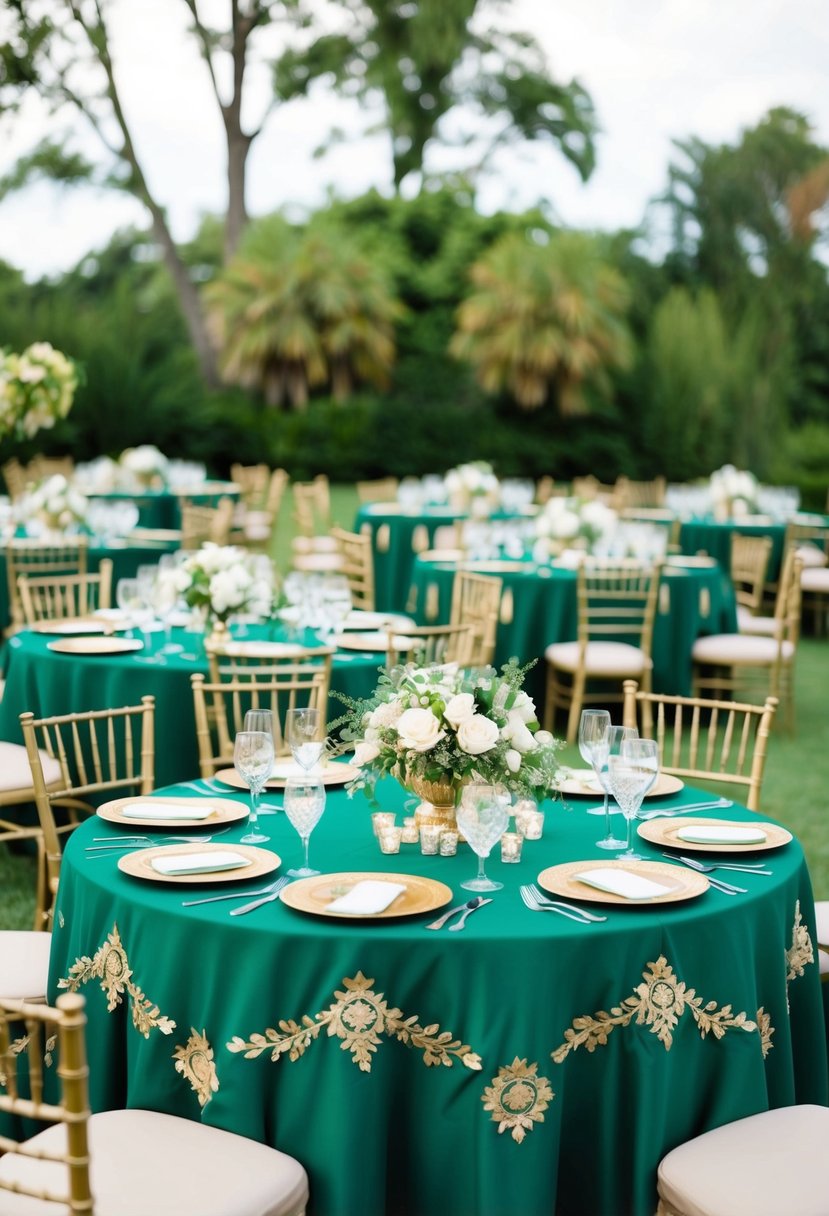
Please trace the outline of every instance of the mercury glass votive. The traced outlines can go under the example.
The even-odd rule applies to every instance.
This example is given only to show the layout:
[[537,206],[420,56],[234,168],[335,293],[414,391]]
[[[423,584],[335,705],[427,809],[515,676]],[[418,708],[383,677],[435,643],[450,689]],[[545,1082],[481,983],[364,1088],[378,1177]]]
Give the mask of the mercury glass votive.
[[517,832],[521,834],[525,839],[532,840],[542,839],[544,820],[544,812],[532,804],[526,809],[520,809],[522,804],[518,804],[515,809],[515,819]]
[[403,843],[417,843],[419,839],[419,831],[415,816],[406,816],[403,821],[402,836],[401,838]]
[[425,855],[434,855],[438,854],[442,830],[443,830],[439,824],[423,824],[420,828],[420,837],[421,853]]
[[374,834],[379,837],[379,833],[382,828],[394,826],[395,820],[395,814],[390,812],[375,812],[371,815]]
[[505,863],[516,863],[520,861],[522,848],[523,838],[521,834],[517,832],[505,832],[501,838],[501,860]]
[[378,838],[381,852],[385,854],[394,854],[399,853],[401,841],[404,829],[398,826],[381,826],[378,831]]
[[459,833],[451,830],[443,829],[440,835],[439,851],[441,856],[454,856],[457,852]]

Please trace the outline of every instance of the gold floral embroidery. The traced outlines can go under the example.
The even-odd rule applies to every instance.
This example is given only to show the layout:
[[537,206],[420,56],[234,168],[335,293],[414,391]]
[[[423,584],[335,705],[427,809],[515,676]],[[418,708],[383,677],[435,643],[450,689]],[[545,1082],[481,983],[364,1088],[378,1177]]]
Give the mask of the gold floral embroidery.
[[555,1063],[562,1063],[569,1053],[583,1044],[590,1053],[598,1046],[606,1044],[610,1034],[616,1026],[627,1026],[635,1019],[637,1025],[647,1025],[669,1051],[672,1045],[674,1030],[685,1011],[690,1011],[704,1039],[710,1032],[717,1039],[722,1038],[728,1029],[741,1029],[747,1032],[757,1031],[757,1025],[743,1012],[733,1014],[730,1004],[719,1008],[714,1000],[703,1005],[703,999],[677,978],[663,955],[655,962],[647,963],[649,970],[642,973],[645,982],[634,989],[634,993],[608,1012],[604,1011],[574,1018],[571,1026],[565,1032],[565,1042],[551,1053]]
[[511,624],[514,618],[514,600],[512,588],[508,587],[503,592],[500,603],[499,616],[499,621],[503,624]]
[[786,952],[787,971],[786,980],[787,984],[794,979],[800,977],[804,974],[805,966],[814,962],[814,952],[807,926],[803,924],[799,899],[795,906],[795,916],[792,933],[792,945]]
[[220,1087],[214,1061],[214,1054],[204,1030],[199,1034],[195,1028],[191,1028],[191,1034],[184,1046],[177,1046],[173,1057],[176,1061],[175,1068],[186,1079],[197,1096],[200,1107],[204,1108]]
[[763,1058],[765,1059],[773,1047],[771,1040],[775,1030],[771,1023],[771,1015],[765,1011],[763,1007],[760,1007],[757,1012],[757,1022],[761,1040],[761,1046]]
[[497,1077],[493,1078],[491,1086],[485,1087],[482,1097],[485,1111],[492,1111],[491,1119],[498,1123],[499,1134],[510,1128],[512,1138],[519,1144],[523,1141],[527,1132],[533,1130],[533,1125],[544,1121],[544,1113],[555,1096],[547,1078],[537,1076],[538,1063],[527,1065],[527,1060],[516,1057],[511,1065],[499,1068]]
[[314,1018],[304,1014],[301,1024],[291,1020],[278,1021],[279,1030],[269,1028],[263,1033],[252,1034],[248,1040],[236,1035],[226,1046],[231,1052],[244,1054],[245,1059],[253,1059],[269,1049],[273,1063],[286,1054],[291,1061],[298,1060],[325,1027],[329,1036],[341,1039],[341,1049],[351,1053],[353,1062],[363,1071],[371,1071],[371,1057],[377,1050],[383,1034],[422,1051],[424,1064],[451,1066],[456,1058],[468,1069],[479,1070],[482,1064],[479,1056],[436,1024],[421,1027],[416,1015],[406,1018],[400,1010],[389,1006],[383,994],[373,991],[374,979],[365,977],[361,971],[352,979],[343,979],[344,991],[335,991],[336,1002],[326,1010],[317,1013]]
[[428,549],[430,544],[429,532],[425,525],[419,524],[413,530],[411,543],[412,549],[415,553],[421,553]]
[[153,1004],[132,980],[132,972],[116,924],[105,942],[92,957],[81,956],[70,967],[68,977],[59,980],[58,987],[75,992],[83,985],[97,978],[107,998],[107,1008],[110,1013],[120,1004],[124,993],[130,997],[133,1026],[147,1039],[151,1029],[156,1028],[165,1034],[170,1034],[176,1026],[175,1022],[161,1014],[158,1006]]
[[59,909],[58,914],[58,922],[61,929],[65,927],[65,918],[63,913]]
[[377,552],[382,553],[388,552],[390,547],[390,526],[387,524],[383,524],[377,529],[376,536],[376,546]]

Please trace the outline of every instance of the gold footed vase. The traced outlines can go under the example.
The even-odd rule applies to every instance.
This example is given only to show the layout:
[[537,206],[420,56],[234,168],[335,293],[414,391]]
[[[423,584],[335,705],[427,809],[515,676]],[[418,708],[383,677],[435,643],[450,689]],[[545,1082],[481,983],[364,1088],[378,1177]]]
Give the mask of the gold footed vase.
[[431,781],[414,774],[407,774],[405,785],[429,807],[419,807],[416,813],[418,827],[427,824],[436,824],[447,830],[458,831],[455,809],[457,793],[467,779]]

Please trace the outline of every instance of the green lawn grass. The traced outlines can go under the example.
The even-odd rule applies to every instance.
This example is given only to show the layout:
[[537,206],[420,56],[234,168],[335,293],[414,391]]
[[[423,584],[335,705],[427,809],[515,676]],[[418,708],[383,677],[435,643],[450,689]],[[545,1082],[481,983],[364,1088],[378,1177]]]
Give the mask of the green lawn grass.
[[[775,726],[769,746],[762,800],[762,812],[786,825],[800,840],[806,853],[816,899],[829,899],[829,831],[826,826],[829,791],[829,752],[826,728],[826,689],[829,685],[829,639],[803,639],[798,653],[796,684],[796,733],[787,735],[780,719]],[[11,851],[0,843],[0,928],[28,928],[33,924],[35,875],[32,855]],[[353,487],[334,487],[332,491],[332,518],[344,527],[352,526],[358,501]],[[292,532],[289,496],[281,513],[275,552],[280,568],[286,569]],[[566,749],[562,754],[563,762],[582,766],[576,748]]]

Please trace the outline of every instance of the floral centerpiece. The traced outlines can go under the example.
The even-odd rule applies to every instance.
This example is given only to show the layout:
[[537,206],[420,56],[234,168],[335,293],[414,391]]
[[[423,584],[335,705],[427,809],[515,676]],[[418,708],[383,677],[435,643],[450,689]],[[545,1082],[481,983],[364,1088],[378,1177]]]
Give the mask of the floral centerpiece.
[[203,615],[206,621],[214,626],[216,622],[225,624],[231,615],[245,613],[263,619],[272,616],[275,594],[273,567],[269,560],[234,546],[221,546],[207,541],[199,550],[187,556],[178,566],[160,572],[160,578],[168,583],[171,590],[184,599],[187,605]]
[[78,367],[72,360],[45,341],[29,345],[21,354],[0,350],[0,433],[13,435],[20,440],[32,438],[38,431],[52,427],[69,413],[79,381]]
[[119,458],[119,464],[122,470],[142,488],[161,488],[167,483],[168,461],[166,456],[154,445],[140,445],[136,447],[124,450]]
[[579,548],[590,552],[600,540],[609,538],[616,529],[618,522],[617,512],[597,500],[585,500],[573,497],[555,497],[548,500],[535,519],[535,532],[545,556],[560,552],[566,548]]
[[754,475],[747,471],[738,470],[735,466],[728,464],[712,473],[709,482],[709,489],[714,517],[720,520],[744,516],[756,510],[759,490],[759,485]]
[[445,477],[445,487],[450,505],[457,510],[467,510],[477,515],[487,515],[498,506],[500,499],[500,484],[490,463],[483,461],[476,461],[460,465],[448,471]]
[[350,708],[344,719],[343,738],[356,743],[352,762],[356,770],[348,791],[365,788],[373,798],[376,779],[389,774],[435,807],[436,820],[451,825],[463,785],[472,780],[503,784],[515,796],[542,799],[554,792],[558,765],[556,753],[561,744],[548,732],[539,729],[534,702],[522,687],[525,671],[513,661],[503,667],[500,675],[490,667],[473,675],[451,667],[398,666],[382,676],[371,699],[347,702]]
[[15,515],[30,533],[34,521],[36,530],[46,530],[50,532],[80,531],[85,526],[89,504],[87,499],[64,475],[56,474],[42,480],[36,485],[15,504]]

